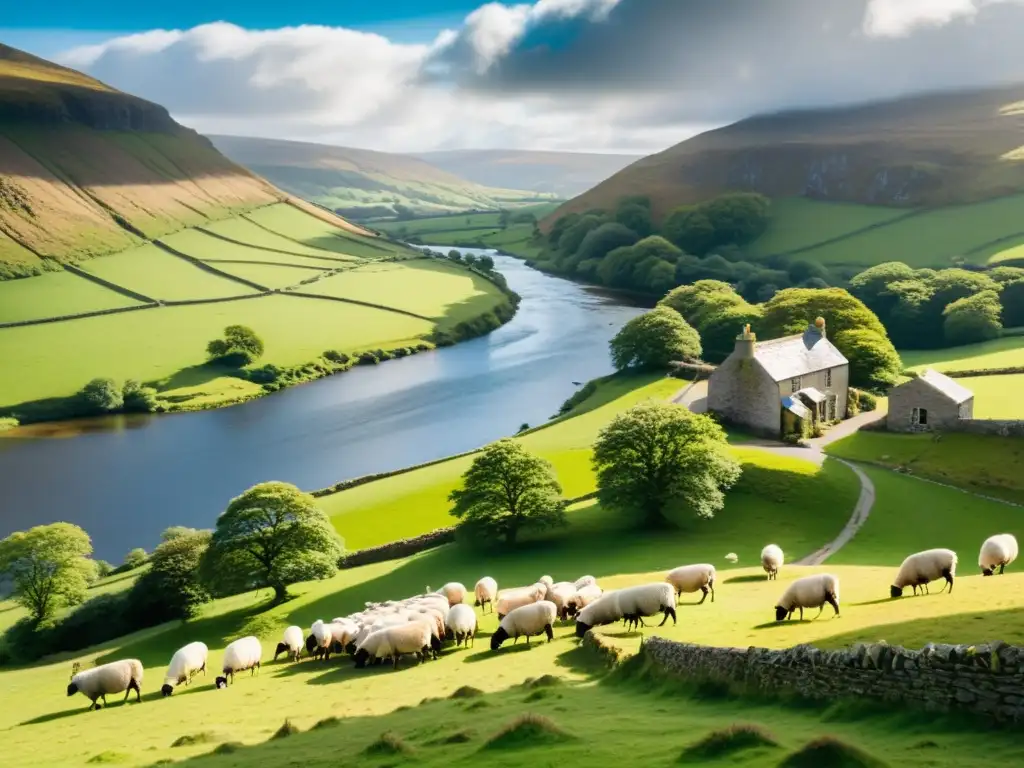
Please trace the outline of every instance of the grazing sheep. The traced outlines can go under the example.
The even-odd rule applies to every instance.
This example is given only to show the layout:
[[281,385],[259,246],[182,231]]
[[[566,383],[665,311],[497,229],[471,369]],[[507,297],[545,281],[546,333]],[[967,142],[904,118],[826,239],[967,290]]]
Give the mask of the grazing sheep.
[[676,622],[675,600],[676,596],[672,584],[656,582],[622,589],[618,591],[618,605],[619,609],[631,628],[639,625],[644,627],[643,617],[652,616],[659,612],[663,613],[663,621],[657,626],[663,626],[671,615],[674,626]]
[[738,556],[735,552],[730,552],[725,555],[725,560],[733,564],[738,563]]
[[566,616],[574,616],[587,605],[600,598],[603,593],[602,589],[596,585],[590,585],[577,589],[575,592],[566,602]]
[[1000,534],[989,537],[982,545],[979,556],[979,562],[983,575],[992,576],[997,565],[999,569],[999,574],[1003,574],[1006,566],[1011,564],[1018,557],[1018,542],[1012,534]]
[[568,601],[575,595],[577,590],[572,582],[558,582],[548,587],[545,597],[545,599],[556,604],[558,619],[565,620],[568,615]]
[[713,603],[715,598],[714,585],[716,574],[716,570],[712,564],[695,564],[675,568],[666,574],[666,581],[674,587],[677,601],[682,593],[691,593],[700,591],[704,594],[698,604],[702,604],[710,593]]
[[915,596],[920,586],[925,594],[929,594],[928,583],[943,577],[946,583],[940,591],[945,590],[947,583],[951,594],[955,576],[955,571],[958,559],[956,553],[948,549],[932,549],[910,555],[903,561],[890,591],[891,598],[901,597],[905,586],[912,586]]
[[295,625],[287,627],[284,633],[282,642],[278,642],[273,658],[274,662],[281,653],[288,653],[293,661],[298,661],[304,643],[301,628]]
[[506,615],[501,621],[498,628],[491,637],[491,650],[497,650],[508,637],[514,637],[514,644],[520,636],[526,636],[528,645],[530,636],[545,633],[549,641],[554,640],[552,625],[558,613],[555,604],[549,601],[543,600],[516,608]]
[[106,664],[76,673],[67,687],[67,696],[80,692],[91,700],[90,709],[100,709],[97,699],[101,698],[106,706],[106,695],[124,692],[126,702],[132,690],[136,691],[137,701],[141,703],[141,683],[143,679],[143,667],[140,661],[135,659],[125,659]]
[[824,604],[829,604],[834,608],[835,616],[839,616],[839,593],[838,578],[830,574],[819,574],[800,578],[791,583],[775,607],[777,621],[791,617],[795,610],[800,610],[800,619],[803,620],[803,608],[819,608],[819,617],[823,609]]
[[515,608],[542,600],[546,592],[546,587],[538,583],[527,587],[522,587],[506,589],[499,592],[497,597],[496,612],[500,620]]
[[444,595],[447,599],[449,606],[453,606],[464,602],[467,592],[465,586],[457,582],[449,582],[441,587],[437,593]]
[[467,605],[457,605],[452,608],[447,617],[447,628],[455,639],[457,647],[465,641],[468,647],[474,640],[477,627],[477,620],[475,611]]
[[606,592],[600,597],[582,608],[577,615],[576,634],[581,639],[589,629],[598,626],[612,623],[621,619],[623,615],[619,607],[619,591]]
[[165,697],[172,694],[174,686],[184,683],[188,685],[194,675],[201,671],[205,675],[208,652],[208,648],[204,643],[198,641],[188,644],[176,651],[172,658],[165,676],[165,682],[161,689],[161,693]]
[[319,619],[313,623],[310,634],[307,638],[305,642],[307,653],[317,659],[323,658],[325,660],[329,658],[333,637],[331,628]]
[[331,638],[329,652],[334,653],[341,653],[352,641],[358,631],[358,626],[344,619],[340,621],[333,620],[324,626],[331,632]]
[[233,684],[235,672],[250,670],[251,676],[259,670],[261,663],[262,648],[258,639],[252,635],[231,642],[225,649],[222,664],[223,675],[216,679],[216,688],[226,688],[229,681]]
[[422,621],[407,621],[403,625],[387,627],[371,633],[356,650],[355,659],[355,666],[362,669],[371,658],[383,659],[389,658],[393,659],[393,667],[397,669],[400,655],[405,654],[417,654],[423,661],[431,651],[432,634],[430,625]]
[[774,544],[769,544],[764,547],[761,552],[761,564],[769,580],[777,580],[778,573],[781,567],[784,563],[784,554],[780,547]]
[[442,642],[446,635],[446,629],[443,621],[440,622],[436,616],[429,613],[412,613],[407,617],[407,621],[412,622],[419,622],[428,626],[431,634],[430,643],[434,659],[439,657],[442,646]]
[[493,613],[494,607],[494,601],[497,595],[498,587],[496,580],[491,577],[483,577],[476,583],[474,591],[475,597],[475,606],[483,607],[490,603]]
[[549,575],[544,575],[538,579],[537,583],[543,584],[545,587],[549,587],[554,584],[553,578]]
[[579,578],[574,582],[574,586],[578,589],[588,586],[596,586],[597,582],[596,578],[590,575],[586,575]]

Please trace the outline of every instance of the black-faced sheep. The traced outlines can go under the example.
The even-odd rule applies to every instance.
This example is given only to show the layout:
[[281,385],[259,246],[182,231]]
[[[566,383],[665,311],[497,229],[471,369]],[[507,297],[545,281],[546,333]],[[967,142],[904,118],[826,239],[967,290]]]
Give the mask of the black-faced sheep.
[[825,604],[830,604],[834,609],[835,615],[839,616],[839,593],[838,578],[830,574],[819,574],[796,579],[785,591],[775,607],[776,621],[781,621],[792,616],[793,612],[799,609],[801,621],[803,618],[803,608],[819,608],[819,616]]
[[979,565],[984,576],[992,576],[998,566],[999,574],[1003,574],[1006,566],[1010,565],[1018,556],[1018,542],[1012,534],[1000,534],[989,537],[982,545],[979,556]]
[[165,678],[165,682],[161,689],[162,695],[166,697],[172,694],[174,686],[184,683],[188,685],[194,675],[201,671],[205,675],[208,652],[208,648],[204,643],[197,641],[180,648],[172,657]]
[[496,650],[510,637],[514,637],[514,644],[520,636],[525,636],[529,645],[529,636],[545,633],[549,641],[553,640],[553,630],[552,626],[557,616],[557,608],[553,602],[542,600],[515,608],[502,618],[498,628],[491,637],[491,650]]
[[919,586],[925,594],[929,594],[928,583],[943,577],[946,582],[940,592],[948,586],[951,594],[953,586],[957,561],[956,553],[948,549],[932,549],[910,555],[904,560],[890,589],[890,597],[895,598],[902,596],[904,587],[911,586],[916,596]]
[[73,676],[67,688],[67,695],[71,696],[80,692],[91,700],[90,709],[100,709],[98,698],[106,705],[106,695],[125,692],[125,702],[133,689],[137,694],[137,702],[141,702],[141,683],[143,679],[143,667],[140,661],[135,659],[127,659],[113,662],[79,672]]

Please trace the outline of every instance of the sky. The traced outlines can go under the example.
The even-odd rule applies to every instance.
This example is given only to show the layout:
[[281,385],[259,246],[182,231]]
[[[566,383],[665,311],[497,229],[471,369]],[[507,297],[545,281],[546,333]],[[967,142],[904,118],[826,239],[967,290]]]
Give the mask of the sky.
[[7,3],[0,19],[0,41],[82,70],[114,86],[167,106],[177,120],[202,132],[301,140],[402,152],[473,148],[508,148],[643,153],[658,151],[705,130],[759,113],[886,99],[923,91],[1024,82],[1024,0],[525,0],[518,4],[472,0],[305,0],[301,3],[179,0],[175,3],[50,1],[44,4]]

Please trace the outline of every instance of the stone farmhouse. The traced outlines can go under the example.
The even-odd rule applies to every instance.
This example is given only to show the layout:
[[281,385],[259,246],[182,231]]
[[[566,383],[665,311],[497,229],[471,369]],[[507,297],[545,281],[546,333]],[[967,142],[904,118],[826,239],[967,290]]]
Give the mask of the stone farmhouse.
[[819,318],[802,334],[759,342],[748,324],[736,339],[735,350],[711,375],[708,386],[708,409],[732,423],[744,426],[756,433],[773,438],[794,431],[799,432],[802,425],[812,426],[846,418],[849,381],[849,362],[827,338],[824,318]]
[[917,377],[890,390],[886,428],[891,431],[904,432],[923,432],[935,430],[950,430],[958,427],[960,422],[973,419],[974,393],[951,378],[932,369],[927,369]]

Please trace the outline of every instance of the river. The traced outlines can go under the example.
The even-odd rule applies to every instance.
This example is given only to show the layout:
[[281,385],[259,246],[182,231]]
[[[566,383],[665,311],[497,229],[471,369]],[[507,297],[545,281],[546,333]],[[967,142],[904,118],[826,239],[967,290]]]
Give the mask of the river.
[[0,536],[35,525],[63,520],[81,525],[92,537],[97,556],[118,563],[132,546],[154,547],[163,528],[173,525],[210,527],[231,498],[257,482],[280,479],[310,490],[364,474],[386,471],[468,450],[516,431],[523,422],[536,425],[548,420],[579,383],[611,372],[607,343],[624,322],[642,311],[613,296],[536,271],[515,258],[494,255],[495,264],[523,300],[513,320],[487,336],[450,347],[333,376],[232,407],[201,412],[70,423],[71,437],[0,437]]

